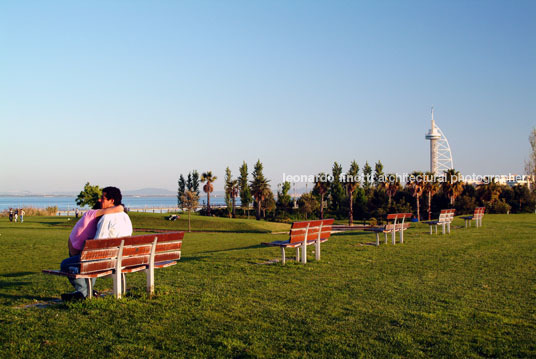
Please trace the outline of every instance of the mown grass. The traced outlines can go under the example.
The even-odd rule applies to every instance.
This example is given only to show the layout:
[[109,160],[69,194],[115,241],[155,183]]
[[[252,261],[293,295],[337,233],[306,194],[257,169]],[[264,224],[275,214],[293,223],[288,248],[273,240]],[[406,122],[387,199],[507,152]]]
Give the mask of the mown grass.
[[[146,298],[144,274],[136,273],[128,276],[129,295],[120,301],[107,297],[79,303],[53,304],[41,308],[31,304],[51,302],[70,289],[67,279],[40,274],[41,269],[57,268],[66,254],[66,242],[72,221],[56,217],[28,217],[22,225],[0,219],[0,247],[3,258],[0,262],[0,357],[73,358],[100,357],[128,358],[133,357],[511,357],[536,357],[536,215],[521,215],[485,215],[483,228],[454,228],[451,235],[429,235],[427,226],[419,224],[406,233],[404,245],[369,246],[375,236],[362,232],[338,234],[322,246],[322,260],[315,263],[311,248],[307,266],[290,261],[285,267],[278,264],[259,264],[280,257],[279,249],[259,246],[260,242],[285,239],[285,235],[274,235],[262,232],[277,232],[287,225],[243,220],[197,217],[194,229],[222,231],[217,233],[187,233],[183,245],[183,257],[177,266],[156,271],[156,297]],[[165,221],[165,215],[132,214],[134,227],[184,230],[184,223]],[[97,280],[97,290],[111,291],[111,279]],[[455,219],[455,227],[463,227],[463,221]]]

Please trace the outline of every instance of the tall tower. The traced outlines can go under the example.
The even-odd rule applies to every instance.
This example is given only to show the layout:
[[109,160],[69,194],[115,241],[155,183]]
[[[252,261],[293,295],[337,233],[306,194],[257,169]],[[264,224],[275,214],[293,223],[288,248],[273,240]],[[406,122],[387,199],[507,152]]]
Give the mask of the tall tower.
[[446,137],[435,123],[434,118],[434,110],[432,106],[431,113],[431,127],[429,131],[425,136],[426,139],[430,141],[430,172],[434,173],[437,176],[442,176],[444,171],[453,168],[453,163],[451,151]]

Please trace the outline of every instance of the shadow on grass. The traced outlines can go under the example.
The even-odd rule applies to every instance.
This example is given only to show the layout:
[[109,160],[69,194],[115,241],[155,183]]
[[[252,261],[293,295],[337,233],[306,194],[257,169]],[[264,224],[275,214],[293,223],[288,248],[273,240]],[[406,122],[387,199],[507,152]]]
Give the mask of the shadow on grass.
[[10,278],[15,277],[20,277],[33,274],[37,274],[33,272],[15,272],[17,273],[12,273],[0,274],[0,277]]
[[347,232],[342,232],[334,233],[333,236],[355,236],[368,235],[372,235],[373,233],[374,232],[356,231],[345,231]]
[[14,295],[10,294],[0,293],[0,298],[14,300],[26,300],[42,302],[57,302],[59,299],[59,294],[58,297],[43,297],[39,296],[23,295]]
[[22,281],[12,282],[0,281],[0,289],[2,289],[12,287],[23,286],[28,285],[33,283],[30,282],[20,282]]
[[[197,261],[210,258],[212,257],[206,256],[192,256],[182,257],[182,255],[179,261],[179,265],[182,261],[183,262]],[[208,253],[206,252],[200,252],[203,253]]]
[[177,232],[185,232],[185,235],[192,233],[233,233],[242,234],[246,233],[255,234],[269,234],[273,232],[264,230],[221,230],[216,229],[196,230],[195,229],[188,233],[187,229],[183,229],[179,228],[173,229],[168,228],[164,229],[160,229],[140,228],[134,228],[134,232],[156,233]]
[[226,252],[240,250],[252,249],[265,248],[265,246],[260,245],[262,244],[259,244],[255,245],[247,246],[245,247],[233,248],[218,250],[204,251],[199,253],[211,253]]

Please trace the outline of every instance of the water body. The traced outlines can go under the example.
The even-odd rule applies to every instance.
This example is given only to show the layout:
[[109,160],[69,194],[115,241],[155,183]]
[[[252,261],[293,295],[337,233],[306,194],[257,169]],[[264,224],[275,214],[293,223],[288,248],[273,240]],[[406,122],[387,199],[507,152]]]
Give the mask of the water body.
[[[21,208],[25,207],[42,208],[57,206],[59,210],[72,210],[77,207],[75,201],[76,197],[62,196],[0,196],[0,211],[11,208]],[[174,196],[164,197],[160,196],[154,197],[136,197],[126,196],[122,199],[127,208],[168,208],[177,206],[177,198]],[[225,199],[221,197],[210,196],[211,205],[225,205]],[[206,205],[206,195],[200,194],[199,205]],[[239,198],[237,198],[237,206],[240,203]]]

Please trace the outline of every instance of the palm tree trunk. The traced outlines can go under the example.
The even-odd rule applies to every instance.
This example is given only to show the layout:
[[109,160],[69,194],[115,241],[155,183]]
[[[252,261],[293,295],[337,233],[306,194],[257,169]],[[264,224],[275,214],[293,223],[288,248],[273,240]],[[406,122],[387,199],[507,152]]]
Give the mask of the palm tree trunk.
[[431,201],[432,195],[430,191],[428,193],[428,219],[430,222],[431,218]]
[[232,218],[235,218],[236,217],[235,212],[235,208],[236,198],[234,195],[232,198]]
[[420,196],[418,196],[416,197],[417,211],[417,218],[420,223]]
[[256,216],[256,220],[260,220],[261,216],[261,201],[259,200],[257,200]]
[[352,192],[350,192],[349,199],[349,225],[352,226],[353,226],[353,196]]
[[320,211],[321,209],[320,215],[320,219],[323,219],[324,215],[324,209],[323,205],[324,201],[323,202],[324,196],[323,192],[321,195],[321,202]]
[[210,216],[211,209],[210,206],[210,194],[211,193],[207,192],[207,215]]

